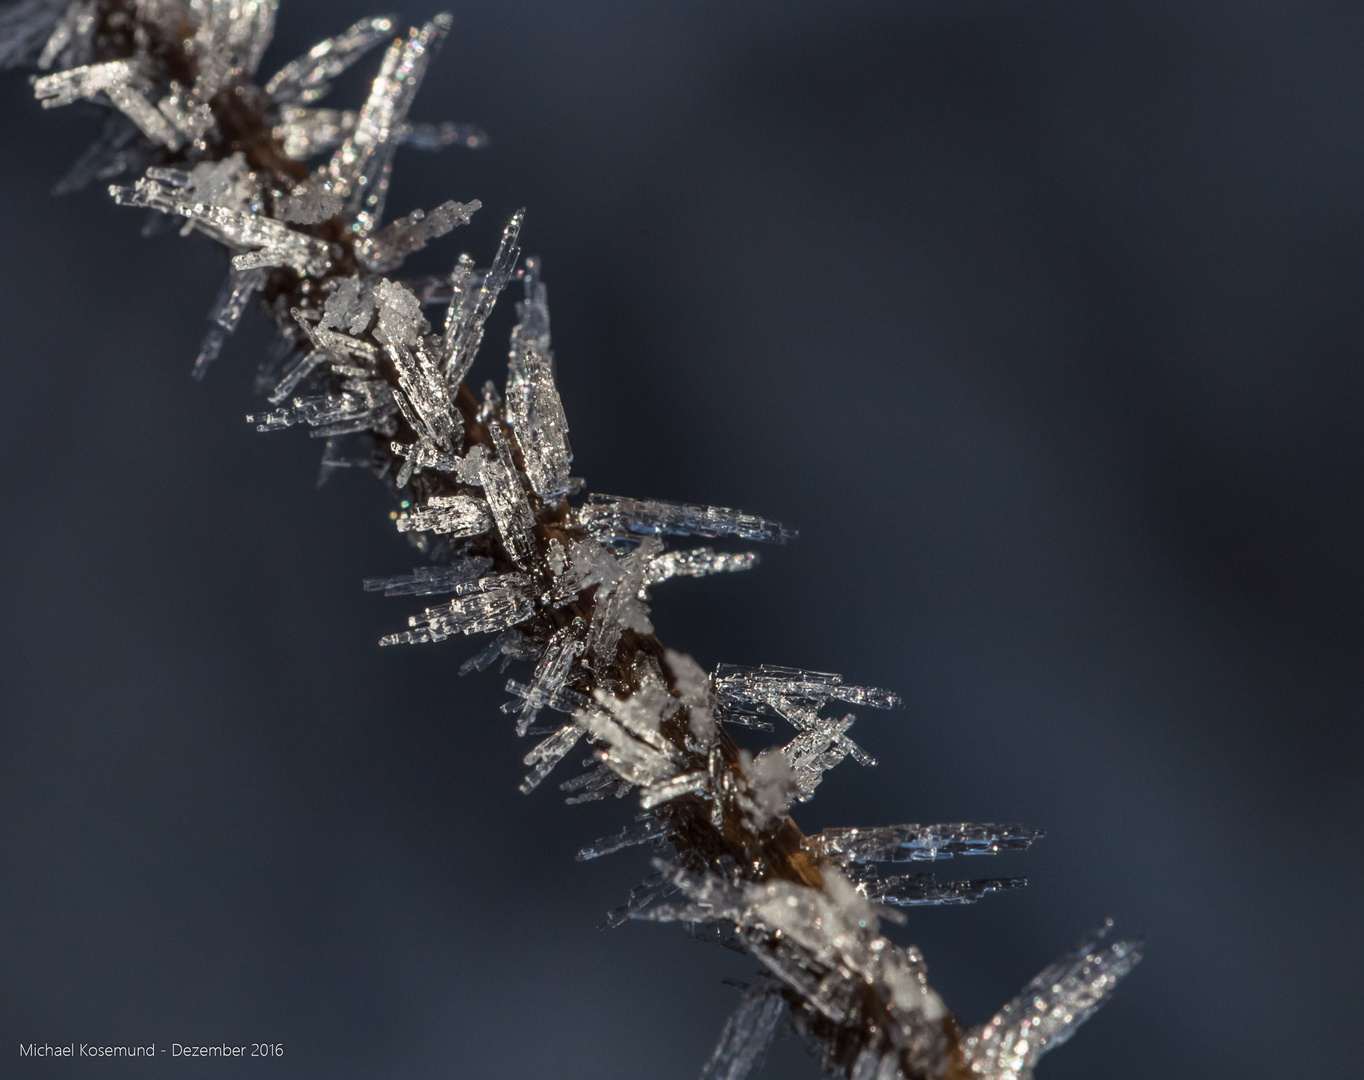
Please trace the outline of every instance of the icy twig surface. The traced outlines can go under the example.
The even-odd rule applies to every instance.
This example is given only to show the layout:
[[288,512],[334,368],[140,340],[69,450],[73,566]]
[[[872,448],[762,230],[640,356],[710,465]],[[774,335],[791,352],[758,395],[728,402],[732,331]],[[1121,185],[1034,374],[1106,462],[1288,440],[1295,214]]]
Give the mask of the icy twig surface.
[[[779,522],[727,507],[578,493],[542,262],[520,254],[526,212],[513,213],[487,263],[460,253],[446,275],[401,279],[405,259],[467,224],[483,204],[465,196],[384,223],[385,204],[399,148],[483,147],[488,137],[473,125],[411,119],[414,98],[452,21],[445,13],[404,32],[395,15],[373,15],[323,40],[258,85],[255,76],[274,29],[275,0],[21,0],[0,6],[0,67],[33,66],[35,98],[47,109],[87,101],[108,110],[103,132],[56,187],[65,192],[103,180],[118,204],[147,210],[145,231],[200,232],[225,246],[230,264],[193,371],[203,377],[252,305],[273,320],[278,334],[256,377],[267,403],[247,419],[265,433],[302,427],[325,442],[320,480],[344,469],[372,472],[398,500],[392,524],[429,564],[365,581],[367,591],[432,599],[380,645],[425,645],[467,635],[494,635],[459,671],[523,666],[505,680],[512,731],[530,739],[521,791],[535,793],[565,760],[582,760],[585,770],[557,784],[568,803],[632,797],[633,820],[579,853],[584,860],[648,844],[655,871],[606,917],[608,927],[634,920],[682,922],[690,934],[748,953],[758,967],[702,1072],[702,1080],[745,1080],[782,1024],[797,1033],[828,1075],[858,1080],[1025,1080],[1042,1054],[1067,1039],[1140,959],[1136,944],[1091,939],[1050,967],[984,1025],[965,1027],[930,986],[922,954],[881,934],[882,922],[904,922],[900,908],[966,904],[1025,884],[1009,876],[940,881],[927,872],[890,873],[891,865],[1024,850],[1043,834],[1020,825],[960,824],[833,828],[805,837],[788,812],[812,797],[826,772],[848,758],[869,767],[875,758],[849,735],[855,718],[842,707],[894,709],[898,695],[823,672],[769,665],[704,668],[654,637],[648,591],[666,581],[752,569],[756,554],[694,545],[695,538],[783,544],[797,535]],[[498,300],[519,283],[503,384],[468,382]],[[383,46],[376,73],[359,110],[320,105],[338,76]],[[759,749],[740,748],[730,735],[735,726],[785,737]],[[580,361],[566,348],[566,379]]]

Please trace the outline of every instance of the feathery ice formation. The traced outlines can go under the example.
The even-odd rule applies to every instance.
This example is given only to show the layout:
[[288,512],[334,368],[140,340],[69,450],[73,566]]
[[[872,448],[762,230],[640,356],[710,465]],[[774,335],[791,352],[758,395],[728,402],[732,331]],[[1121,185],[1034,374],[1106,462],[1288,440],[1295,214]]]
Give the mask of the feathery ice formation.
[[[805,837],[787,812],[812,796],[826,771],[849,757],[864,767],[875,762],[848,734],[855,718],[834,704],[887,709],[899,703],[889,691],[846,685],[839,676],[779,667],[722,666],[711,674],[656,641],[649,618],[649,590],[672,578],[749,570],[755,555],[667,544],[692,537],[783,543],[796,534],[775,522],[723,508],[580,493],[555,378],[546,290],[538,260],[518,257],[523,213],[513,215],[487,268],[462,254],[448,276],[410,281],[394,276],[407,256],[469,221],[481,203],[453,201],[382,223],[396,149],[484,145],[477,127],[410,121],[412,100],[452,21],[446,14],[401,34],[392,15],[365,19],[284,66],[260,86],[253,81],[273,32],[277,0],[19,0],[0,9],[0,67],[36,66],[33,89],[44,108],[89,101],[108,110],[102,134],[57,186],[63,193],[106,180],[117,203],[149,210],[147,229],[198,230],[226,245],[232,261],[193,372],[201,378],[253,301],[271,314],[280,334],[258,377],[270,407],[248,419],[263,432],[301,426],[323,441],[322,478],[339,468],[368,468],[401,499],[395,526],[434,564],[364,584],[392,596],[441,597],[380,644],[425,644],[472,633],[496,635],[462,670],[523,661],[530,673],[506,684],[517,734],[541,736],[526,756],[522,791],[533,791],[580,742],[590,747],[589,770],[560,784],[570,804],[639,792],[635,823],[579,853],[584,860],[643,843],[656,849],[655,871],[606,922],[674,921],[760,962],[702,1075],[707,1080],[741,1080],[755,1068],[782,1022],[798,1033],[827,1075],[862,1080],[929,1078],[1018,1080],[1087,1018],[1140,958],[1135,943],[1103,944],[1103,929],[1046,970],[984,1025],[962,1027],[930,986],[921,953],[878,934],[880,921],[904,921],[898,907],[968,903],[1024,883],[1010,878],[937,882],[931,873],[881,873],[884,866],[1027,848],[1042,833],[1014,825],[964,824],[833,829]],[[465,385],[495,302],[513,281],[521,287],[503,389]],[[317,107],[333,78],[380,46],[383,60],[358,112]],[[727,725],[772,732],[779,720],[791,738],[754,756],[734,744]]]

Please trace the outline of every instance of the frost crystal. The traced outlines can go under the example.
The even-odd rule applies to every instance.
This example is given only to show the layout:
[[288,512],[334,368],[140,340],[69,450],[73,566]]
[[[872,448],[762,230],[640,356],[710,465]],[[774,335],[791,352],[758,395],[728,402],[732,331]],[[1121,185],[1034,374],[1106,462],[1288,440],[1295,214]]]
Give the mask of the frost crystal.
[[409,617],[409,631],[386,636],[379,641],[381,645],[427,643],[440,641],[455,634],[485,633],[502,630],[525,620],[533,611],[533,582],[523,574],[507,573],[487,576],[469,583],[454,586],[455,598],[445,605],[428,608],[419,616]]
[[[363,583],[388,596],[443,597],[380,644],[430,643],[466,634],[495,634],[459,671],[527,665],[504,683],[517,735],[536,735],[520,790],[531,793],[583,742],[586,770],[558,785],[570,804],[638,794],[632,823],[579,852],[582,860],[649,843],[658,857],[654,872],[605,918],[609,927],[635,919],[682,922],[691,934],[748,953],[763,969],[744,992],[703,1072],[703,1080],[746,1080],[785,1021],[830,1075],[855,1080],[1027,1080],[1040,1054],[1066,1040],[1140,958],[1135,944],[1089,941],[1045,971],[987,1023],[970,1029],[950,1016],[929,983],[923,956],[880,935],[881,920],[905,920],[897,908],[963,904],[1024,885],[1020,878],[937,881],[930,873],[886,874],[884,865],[1026,849],[1042,832],[1016,825],[962,824],[835,828],[805,837],[788,815],[844,757],[874,765],[835,703],[886,710],[900,703],[893,693],[801,668],[718,666],[713,675],[653,637],[647,590],[675,577],[700,577],[752,568],[754,553],[667,547],[679,536],[785,544],[797,534],[779,523],[723,507],[598,495],[579,500],[565,412],[556,381],[546,284],[538,257],[519,258],[525,211],[513,213],[487,266],[461,253],[447,275],[401,280],[405,259],[469,221],[481,202],[452,200],[384,224],[384,207],[397,148],[483,147],[488,136],[471,125],[411,121],[412,101],[452,20],[444,13],[402,35],[394,16],[364,18],[255,85],[255,75],[274,29],[276,0],[22,0],[0,5],[0,67],[35,66],[34,93],[45,108],[89,101],[108,110],[101,134],[55,187],[63,193],[103,180],[118,203],[150,211],[143,232],[197,231],[225,245],[231,263],[193,371],[203,376],[254,299],[279,332],[255,379],[269,407],[247,418],[263,432],[302,426],[326,442],[319,482],[341,468],[370,471],[401,501],[392,515],[397,531],[434,564]],[[521,281],[502,389],[489,380],[479,393],[466,382],[501,293]],[[387,42],[376,74],[358,111],[320,106],[336,77]],[[723,724],[771,733],[779,722],[794,730],[789,742],[752,752],[735,746]],[[443,324],[434,329],[425,312],[443,304]]]
[[701,1080],[743,1080],[759,1068],[786,1010],[786,1003],[780,992],[780,984],[770,976],[760,975],[746,988],[736,1009],[726,1022],[719,1041],[701,1074]]
[[493,562],[492,558],[470,556],[448,566],[418,567],[409,575],[364,580],[365,591],[382,591],[385,596],[414,595],[433,595],[452,592],[459,586],[484,576],[492,568]]
[[605,544],[636,544],[640,535],[696,536],[710,538],[732,536],[752,541],[782,543],[797,536],[796,532],[778,523],[726,508],[664,502],[660,500],[642,500],[602,495],[590,495],[586,504],[578,510],[578,520],[587,531]]
[[474,536],[487,532],[492,526],[493,521],[487,503],[480,499],[466,495],[432,496],[424,506],[414,509],[396,519],[397,531],[433,532],[458,537]]
[[1043,1054],[1068,1040],[1074,1032],[1112,993],[1118,982],[1128,974],[1140,959],[1140,942],[1119,941],[1106,946],[1101,943],[1112,925],[1111,920],[1074,950],[1045,969],[987,1023],[972,1029],[962,1047],[972,1075],[993,1080],[1022,1080],[1031,1076],[1034,1065]]

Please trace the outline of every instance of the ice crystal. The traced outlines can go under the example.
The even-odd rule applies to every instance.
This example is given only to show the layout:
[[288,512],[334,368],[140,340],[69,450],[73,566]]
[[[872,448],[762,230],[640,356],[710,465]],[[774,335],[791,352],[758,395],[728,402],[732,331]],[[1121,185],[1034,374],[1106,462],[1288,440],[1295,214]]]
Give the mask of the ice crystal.
[[[751,569],[755,554],[668,545],[681,536],[783,544],[797,533],[770,519],[723,507],[598,495],[580,501],[551,341],[548,291],[539,259],[519,257],[525,211],[513,214],[488,265],[461,253],[448,274],[408,281],[397,276],[406,258],[468,222],[481,202],[455,198],[384,224],[385,205],[397,149],[485,146],[488,136],[471,125],[410,120],[413,99],[452,21],[444,14],[402,34],[394,16],[371,16],[324,40],[258,85],[254,77],[274,28],[275,0],[18,0],[0,8],[0,67],[34,66],[33,92],[45,109],[86,101],[109,109],[102,133],[56,187],[63,192],[106,180],[117,203],[150,211],[147,229],[177,224],[223,243],[231,262],[193,371],[202,377],[255,299],[280,335],[256,378],[271,407],[247,417],[262,432],[303,426],[325,441],[321,479],[340,468],[367,468],[399,496],[395,528],[436,563],[363,584],[388,596],[445,596],[380,644],[425,644],[472,633],[496,635],[460,672],[524,662],[529,672],[505,682],[516,734],[540,736],[524,757],[523,792],[533,792],[582,741],[588,744],[587,770],[558,785],[570,803],[638,795],[635,821],[579,852],[584,860],[649,843],[658,855],[654,873],[606,918],[612,927],[633,919],[682,922],[692,934],[747,952],[763,969],[746,988],[703,1072],[703,1080],[745,1080],[782,1022],[798,1033],[827,1074],[865,1080],[965,1077],[1024,1080],[1042,1053],[1066,1040],[1140,958],[1135,944],[1089,941],[1045,971],[987,1023],[967,1029],[946,1012],[917,949],[895,945],[878,928],[901,907],[968,903],[1024,884],[1013,877],[938,882],[930,873],[883,873],[883,865],[1025,849],[1042,833],[1016,825],[964,824],[834,828],[804,837],[788,815],[841,760],[875,761],[848,733],[855,719],[834,704],[886,709],[901,703],[891,691],[845,683],[839,675],[784,667],[720,665],[713,674],[654,639],[647,590],[671,579]],[[520,280],[502,390],[489,380],[477,394],[467,382],[499,296]],[[339,74],[387,43],[359,110],[319,106]],[[795,734],[754,754],[736,747],[724,725],[773,732],[779,722]],[[441,304],[444,322],[433,328],[426,312]]]

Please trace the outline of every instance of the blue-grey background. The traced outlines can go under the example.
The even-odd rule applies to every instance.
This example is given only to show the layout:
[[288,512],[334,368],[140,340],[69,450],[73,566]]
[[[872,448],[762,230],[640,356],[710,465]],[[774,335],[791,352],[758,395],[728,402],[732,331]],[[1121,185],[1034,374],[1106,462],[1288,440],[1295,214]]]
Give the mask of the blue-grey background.
[[[837,823],[1016,819],[1050,831],[1033,853],[943,870],[1028,875],[1031,887],[967,909],[915,912],[899,938],[921,944],[936,984],[963,1019],[980,1021],[1103,916],[1148,939],[1148,958],[1101,1015],[1040,1067],[1042,1078],[1357,1076],[1364,526],[1364,8],[1355,3],[938,0],[628,3],[466,2],[413,115],[481,122],[495,138],[486,153],[402,154],[392,210],[479,197],[486,209],[417,267],[437,271],[466,249],[486,262],[508,213],[529,206],[525,243],[547,266],[560,380],[581,472],[595,490],[742,506],[801,528],[748,577],[671,583],[654,596],[660,635],[701,659],[814,666],[902,691],[903,711],[863,715],[855,732],[882,764],[837,769],[798,818],[807,830]],[[644,854],[575,864],[576,846],[622,824],[628,805],[563,808],[553,788],[519,797],[520,756],[494,676],[456,678],[474,643],[381,652],[374,643],[420,605],[363,594],[360,579],[414,566],[377,483],[351,475],[314,490],[319,444],[297,431],[265,437],[243,424],[264,323],[250,322],[201,386],[187,376],[225,261],[207,242],[138,238],[141,217],[94,191],[57,201],[46,193],[99,126],[79,109],[42,113],[14,72],[1,79],[0,423],[7,446],[0,538],[0,1074],[25,1077],[688,1078],[696,1074],[751,965],[663,926],[594,927],[647,869]],[[282,1041],[286,1057],[267,1063],[19,1063],[16,1043]],[[267,69],[368,11],[350,0],[286,0]],[[770,1058],[766,1077],[815,1075],[790,1041]],[[498,375],[504,319],[475,376]]]

